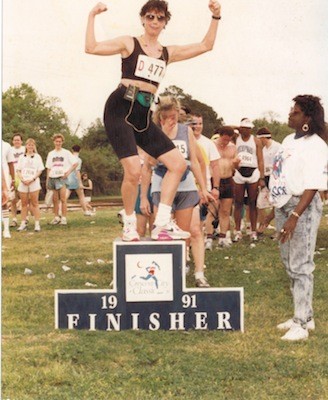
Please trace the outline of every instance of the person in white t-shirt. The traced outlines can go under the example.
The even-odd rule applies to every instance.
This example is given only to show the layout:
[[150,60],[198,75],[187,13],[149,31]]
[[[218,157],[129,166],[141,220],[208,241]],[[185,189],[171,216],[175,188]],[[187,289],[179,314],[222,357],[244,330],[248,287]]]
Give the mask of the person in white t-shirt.
[[[10,197],[10,191],[12,191],[14,187],[15,172],[14,171],[14,161],[15,161],[10,144],[2,140],[2,167],[3,175],[8,192],[8,197]],[[3,233],[3,238],[11,238],[9,227],[9,213],[8,202],[2,205],[2,211]]]
[[[272,139],[271,133],[266,127],[262,127],[257,131],[256,136],[261,142],[263,147],[262,152],[263,152],[264,168],[264,174],[265,188],[262,188],[262,190],[266,190],[267,197],[269,197],[268,194],[269,180],[272,169],[274,156],[281,148],[281,143],[278,142]],[[258,226],[257,233],[262,234],[267,223],[266,216],[266,208],[258,208]]]
[[21,223],[17,231],[21,232],[27,229],[27,225],[26,221],[29,203],[35,222],[35,232],[40,232],[40,226],[39,193],[41,188],[40,181],[40,176],[44,169],[44,165],[40,155],[37,152],[35,140],[30,138],[25,143],[26,150],[24,155],[23,153],[18,159],[16,170],[19,180],[18,191],[22,203],[21,218]]
[[294,306],[294,317],[278,325],[277,328],[283,330],[289,330],[281,339],[294,341],[308,338],[308,330],[314,330],[315,326],[313,318],[312,300],[313,292],[314,250],[322,212],[322,203],[318,190],[327,190],[327,175],[328,149],[324,139],[326,132],[324,117],[324,111],[319,98],[309,95],[299,95],[292,100],[296,103],[290,110],[288,124],[296,132],[286,137],[282,143],[282,148],[275,156],[269,184],[271,197],[275,209],[276,225],[279,235],[281,258],[291,282],[291,288]]
[[[47,176],[46,185],[48,189],[53,191],[53,201],[55,218],[48,224],[55,225],[59,224],[63,225],[67,225],[67,217],[66,219],[67,211],[66,186],[66,180],[69,175],[78,165],[76,159],[70,151],[62,148],[64,141],[64,136],[61,134],[54,134],[53,139],[55,149],[49,152],[46,160]],[[62,204],[61,210],[62,214],[61,218],[59,214],[59,199]]]
[[18,132],[13,134],[12,139],[12,151],[15,161],[14,160],[15,178],[15,195],[12,200],[11,203],[11,209],[12,221],[10,225],[10,227],[16,227],[17,225],[17,205],[19,201],[19,196],[17,188],[18,188],[19,183],[19,179],[17,174],[17,170],[18,160],[21,155],[25,153],[25,146],[22,145],[23,141],[22,135]]

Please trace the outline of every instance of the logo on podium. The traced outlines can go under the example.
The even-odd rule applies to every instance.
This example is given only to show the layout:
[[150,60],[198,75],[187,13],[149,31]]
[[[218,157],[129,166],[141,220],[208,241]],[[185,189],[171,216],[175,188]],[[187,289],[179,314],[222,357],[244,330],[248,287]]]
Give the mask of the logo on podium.
[[244,331],[243,294],[243,288],[186,288],[185,259],[185,241],[164,242],[144,241],[130,243],[117,240],[113,244],[113,289],[55,290],[55,329],[78,329],[116,331],[131,329],[158,330],[219,330]]

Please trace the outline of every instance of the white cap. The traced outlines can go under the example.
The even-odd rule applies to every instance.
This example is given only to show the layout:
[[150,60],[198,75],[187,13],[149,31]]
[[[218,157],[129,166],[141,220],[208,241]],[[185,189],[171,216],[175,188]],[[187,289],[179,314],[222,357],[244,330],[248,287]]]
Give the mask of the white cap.
[[254,126],[250,119],[248,118],[243,118],[240,123],[240,127],[249,128],[253,128]]

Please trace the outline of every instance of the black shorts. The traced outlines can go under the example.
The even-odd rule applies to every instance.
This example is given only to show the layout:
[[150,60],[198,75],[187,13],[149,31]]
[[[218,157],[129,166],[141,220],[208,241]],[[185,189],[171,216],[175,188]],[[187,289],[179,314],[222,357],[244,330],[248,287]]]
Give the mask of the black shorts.
[[233,181],[232,177],[228,178],[222,179],[220,181],[220,186],[219,188],[220,194],[219,198],[222,199],[231,199],[234,197],[233,194]]
[[[104,113],[104,122],[107,135],[114,150],[119,159],[137,155],[137,145],[154,158],[157,158],[175,148],[173,143],[152,120],[152,113],[149,108],[142,105],[136,100],[133,102],[124,99],[124,94],[126,90],[126,86],[120,85],[109,97],[106,103]],[[129,114],[128,121],[125,120]],[[142,129],[142,133],[137,131]]]

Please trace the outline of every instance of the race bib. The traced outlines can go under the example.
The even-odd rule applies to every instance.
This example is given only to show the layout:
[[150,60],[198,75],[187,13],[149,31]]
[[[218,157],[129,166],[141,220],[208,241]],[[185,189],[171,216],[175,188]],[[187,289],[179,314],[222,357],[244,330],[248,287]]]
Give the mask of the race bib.
[[53,168],[51,171],[51,177],[54,178],[58,178],[63,176],[64,175],[64,171],[63,168]]
[[166,69],[166,64],[164,60],[152,58],[148,56],[140,54],[138,57],[135,73],[135,76],[149,80],[155,82],[160,83],[164,77]]
[[23,180],[30,180],[34,178],[35,176],[35,169],[29,168],[23,168],[22,171],[22,176]]
[[177,149],[178,147],[178,149],[184,158],[187,159],[188,155],[188,151],[187,144],[184,140],[172,140],[172,141]]
[[253,155],[247,152],[240,152],[238,155],[241,161],[241,165],[244,166],[252,167],[253,165]]

